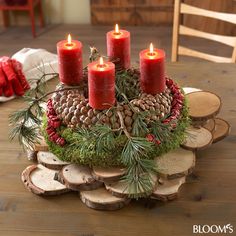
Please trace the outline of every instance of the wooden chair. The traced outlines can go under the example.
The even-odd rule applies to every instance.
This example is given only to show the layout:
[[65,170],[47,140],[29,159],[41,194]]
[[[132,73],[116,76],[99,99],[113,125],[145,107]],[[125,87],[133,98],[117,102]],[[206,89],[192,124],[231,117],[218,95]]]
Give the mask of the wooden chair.
[[40,26],[43,27],[44,25],[44,20],[42,6],[41,0],[27,0],[27,3],[23,5],[8,5],[6,4],[2,1],[0,1],[0,10],[3,11],[3,21],[4,27],[8,27],[9,25],[9,11],[13,10],[14,11],[28,11],[30,16],[31,23],[32,35],[34,37],[36,37],[35,24],[35,15],[34,10],[37,5],[39,9]]
[[[212,11],[188,5],[184,3],[180,0],[175,0],[174,13],[173,33],[172,44],[172,56],[171,58],[172,62],[176,62],[178,59],[178,55],[182,55],[196,57],[207,60],[220,63],[220,62],[227,63],[236,63],[236,37],[230,36],[226,36],[215,34],[205,32],[190,28],[180,24],[180,18],[181,14],[187,14],[214,18],[220,20],[231,23],[236,24],[236,14],[232,14]],[[228,58],[229,57],[224,57],[212,55],[184,47],[179,45],[179,35],[184,35],[198,37],[215,41],[225,44],[229,46],[233,47],[232,57]]]

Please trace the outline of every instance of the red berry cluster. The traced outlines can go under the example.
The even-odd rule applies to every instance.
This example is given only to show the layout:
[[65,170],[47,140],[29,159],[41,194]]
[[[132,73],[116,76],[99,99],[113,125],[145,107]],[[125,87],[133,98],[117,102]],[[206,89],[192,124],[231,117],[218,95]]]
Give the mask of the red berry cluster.
[[153,142],[154,144],[159,145],[161,144],[161,141],[157,139],[156,139],[155,135],[151,134],[147,134],[146,138],[149,142]]
[[56,129],[59,127],[60,127],[61,123],[60,119],[58,118],[56,113],[54,109],[52,104],[52,100],[50,98],[47,103],[47,113],[48,121],[46,130],[50,140],[51,141],[61,146],[64,146],[65,144],[66,143],[64,138],[63,138],[58,134]]
[[[180,89],[177,84],[176,84],[169,78],[166,79],[166,84],[169,89],[171,90],[172,96],[173,97],[172,104],[171,113],[169,117],[162,122],[166,124],[167,124],[173,121],[176,121],[179,117],[180,116],[183,105],[184,99],[184,95],[182,94]],[[172,123],[173,128],[177,127],[176,126],[176,123]]]

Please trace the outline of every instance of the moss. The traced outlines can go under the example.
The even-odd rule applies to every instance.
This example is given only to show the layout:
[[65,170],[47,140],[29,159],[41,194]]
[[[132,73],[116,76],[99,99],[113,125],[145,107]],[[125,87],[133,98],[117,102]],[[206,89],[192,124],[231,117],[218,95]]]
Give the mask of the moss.
[[[80,135],[76,132],[69,128],[63,127],[58,128],[58,133],[66,140],[67,144],[63,147],[60,146],[49,140],[46,132],[47,120],[46,115],[43,120],[43,132],[45,139],[49,146],[50,151],[63,161],[68,161],[74,163],[83,164],[91,166],[116,166],[121,164],[120,156],[124,146],[126,139],[127,138],[123,135],[116,137],[115,142],[115,148],[111,150],[104,150],[99,152],[96,150],[95,139],[91,138],[91,136],[89,140],[84,140],[87,138]],[[169,139],[152,149],[149,153],[149,158],[152,159],[157,156],[160,156],[174,149],[178,148],[185,138],[185,131],[189,123],[187,103],[185,98],[184,105],[182,111],[182,115],[177,124],[176,128],[169,135]]]

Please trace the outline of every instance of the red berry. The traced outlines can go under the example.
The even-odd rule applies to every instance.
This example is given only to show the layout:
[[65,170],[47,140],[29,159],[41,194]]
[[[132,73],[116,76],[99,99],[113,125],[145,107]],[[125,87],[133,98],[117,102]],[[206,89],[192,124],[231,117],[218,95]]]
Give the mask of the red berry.
[[156,139],[155,142],[156,145],[160,145],[161,143],[161,141]]
[[152,134],[147,134],[146,138],[149,142],[153,142],[155,140],[155,136]]

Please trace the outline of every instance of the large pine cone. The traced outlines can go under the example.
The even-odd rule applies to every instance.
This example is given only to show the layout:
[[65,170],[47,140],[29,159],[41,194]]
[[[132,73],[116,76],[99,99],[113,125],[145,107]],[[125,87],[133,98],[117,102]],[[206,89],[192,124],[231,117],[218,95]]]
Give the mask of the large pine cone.
[[68,127],[73,128],[80,127],[85,128],[89,128],[97,124],[106,124],[113,129],[117,129],[121,126],[119,117],[117,113],[119,111],[123,119],[128,132],[132,132],[132,126],[137,113],[141,111],[148,111],[151,113],[147,117],[147,122],[150,120],[158,120],[166,116],[170,113],[171,108],[171,104],[172,98],[170,90],[167,87],[166,91],[161,94],[158,94],[154,96],[149,94],[141,94],[137,99],[131,100],[130,105],[126,104],[118,104],[114,107],[107,110],[102,111],[91,108],[88,102],[88,100],[80,89],[70,89],[58,92],[52,97],[53,106],[57,115],[62,121],[62,123]]

